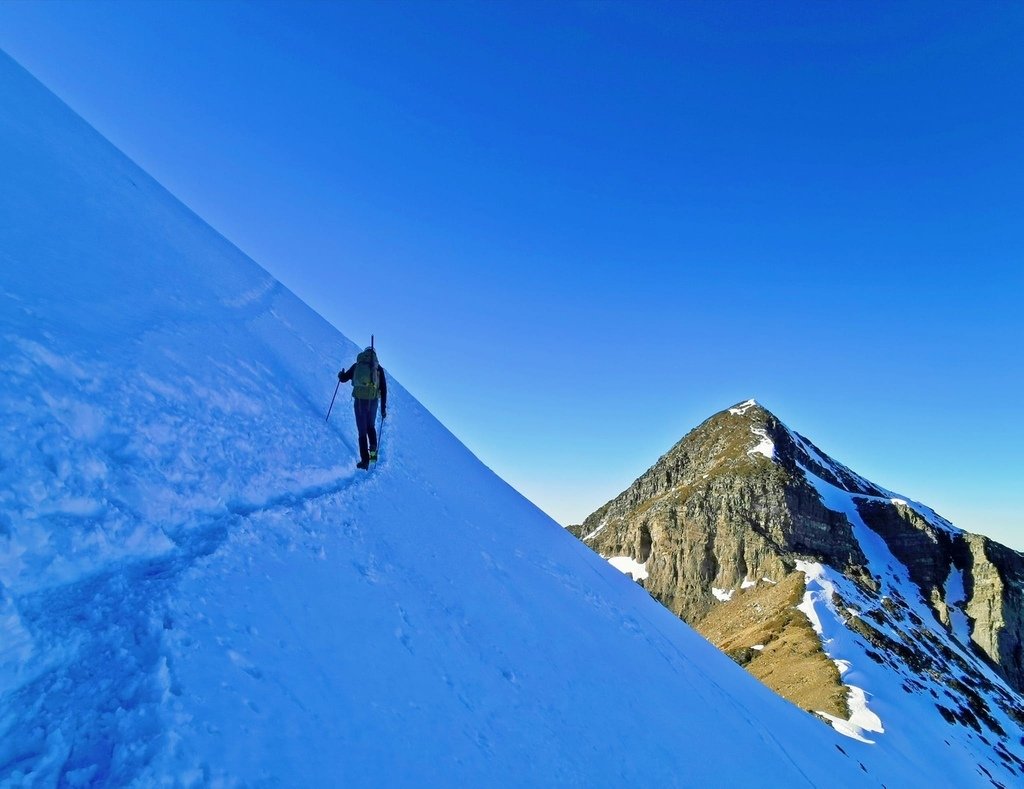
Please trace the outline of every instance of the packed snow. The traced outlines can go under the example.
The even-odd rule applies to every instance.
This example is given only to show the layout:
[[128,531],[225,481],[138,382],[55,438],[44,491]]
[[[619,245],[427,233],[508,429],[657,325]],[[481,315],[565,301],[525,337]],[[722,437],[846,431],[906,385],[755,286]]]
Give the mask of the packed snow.
[[323,418],[340,369],[359,349],[143,173],[4,55],[0,56],[0,432],[0,743],[0,786],[626,785],[643,783],[733,786],[756,780],[767,785],[898,785],[937,777],[902,757],[874,758],[776,696],[496,477],[393,379],[380,460],[368,474],[357,470],[353,418],[343,393],[329,422]]

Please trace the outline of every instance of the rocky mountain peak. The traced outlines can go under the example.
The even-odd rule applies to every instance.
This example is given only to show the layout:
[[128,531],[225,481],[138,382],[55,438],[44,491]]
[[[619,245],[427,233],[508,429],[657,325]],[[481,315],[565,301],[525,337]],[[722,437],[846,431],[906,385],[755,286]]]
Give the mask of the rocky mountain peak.
[[807,472],[846,492],[883,497],[887,495],[885,491],[830,457],[805,437],[789,428],[770,411],[754,399],[737,404],[718,413],[698,428],[727,432],[734,434],[737,446],[747,445],[746,452],[747,457],[759,455],[775,462],[794,475],[804,476]]
[[[948,739],[945,726],[968,727],[961,739],[1014,776],[1024,776],[1024,703],[1018,693],[1024,689],[1024,556],[986,538],[965,533],[926,506],[881,487],[838,462],[753,399],[719,411],[688,433],[628,488],[570,530],[617,567],[624,568],[654,596],[786,698],[832,722],[840,730],[865,740],[886,729],[867,700],[873,693],[893,710],[907,703],[907,694],[929,693],[931,699],[903,721],[909,726],[929,726]],[[850,664],[859,666],[858,681],[873,686],[865,689],[847,680]],[[865,673],[866,664],[878,664],[879,671]]]
[[656,541],[683,549],[693,570],[673,577],[690,579],[672,595],[676,613],[702,616],[715,602],[712,587],[733,588],[749,576],[770,575],[777,577],[792,571],[797,558],[822,559],[852,570],[867,564],[847,521],[823,506],[815,490],[806,482],[801,468],[821,468],[835,481],[866,490],[870,486],[791,431],[769,410],[751,399],[718,412],[693,429],[628,488],[573,529],[586,542],[606,556],[627,555],[646,563]]

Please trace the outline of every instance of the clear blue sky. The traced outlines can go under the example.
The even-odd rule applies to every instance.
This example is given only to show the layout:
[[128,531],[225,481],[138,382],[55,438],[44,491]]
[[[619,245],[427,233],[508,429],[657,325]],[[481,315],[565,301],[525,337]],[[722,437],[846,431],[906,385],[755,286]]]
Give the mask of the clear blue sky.
[[752,396],[864,476],[933,506],[959,525],[1024,549],[1021,399],[1024,395],[1024,5],[1017,3],[281,3],[28,3],[0,1],[0,45],[193,209],[357,342],[376,332],[384,364],[489,465],[562,523],[577,521],[628,485],[689,429],[717,410]]

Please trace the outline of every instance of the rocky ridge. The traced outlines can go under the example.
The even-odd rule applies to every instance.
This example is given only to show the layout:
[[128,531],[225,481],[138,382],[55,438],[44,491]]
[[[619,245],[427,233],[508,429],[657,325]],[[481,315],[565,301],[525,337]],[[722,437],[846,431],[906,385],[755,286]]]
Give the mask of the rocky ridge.
[[[857,738],[875,737],[900,725],[900,714],[883,721],[873,710],[900,703],[899,693],[930,699],[923,713],[936,722],[937,737],[953,726],[958,741],[979,761],[979,776],[1000,786],[1024,776],[1024,702],[1019,694],[1024,688],[1024,556],[987,538],[962,531],[926,507],[876,485],[831,458],[756,402],[747,401],[712,416],[676,444],[631,486],[571,530],[590,547],[632,573],[651,594],[783,696]],[[862,687],[848,678],[851,666],[875,663],[875,687]]]

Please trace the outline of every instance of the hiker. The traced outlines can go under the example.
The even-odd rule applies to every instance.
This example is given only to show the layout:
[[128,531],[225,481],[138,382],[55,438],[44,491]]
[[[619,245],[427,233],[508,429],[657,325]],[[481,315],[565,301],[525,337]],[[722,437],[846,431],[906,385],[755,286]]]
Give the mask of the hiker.
[[379,364],[375,350],[372,346],[359,353],[356,362],[347,370],[339,371],[338,376],[339,382],[353,381],[354,410],[358,434],[360,458],[357,468],[368,470],[369,463],[377,461],[378,438],[375,424],[379,397],[382,420],[387,418],[387,389],[385,371]]

